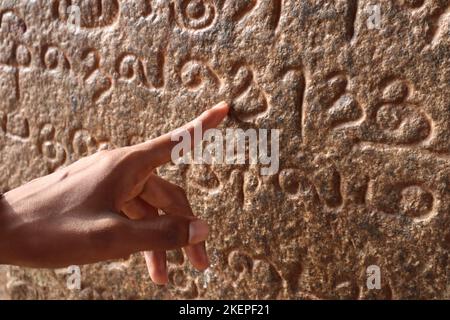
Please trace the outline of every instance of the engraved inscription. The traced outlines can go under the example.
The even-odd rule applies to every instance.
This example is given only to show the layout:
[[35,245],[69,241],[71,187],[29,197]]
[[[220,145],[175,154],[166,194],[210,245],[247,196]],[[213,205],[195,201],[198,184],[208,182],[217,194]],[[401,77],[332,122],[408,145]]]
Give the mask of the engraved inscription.
[[194,165],[190,167],[188,173],[188,177],[193,183],[197,187],[205,191],[210,192],[219,191],[220,182],[218,177],[210,165],[202,165],[200,166]]
[[0,111],[0,128],[4,134],[5,132],[6,134],[7,127],[6,129],[7,123],[7,115],[2,111]]
[[184,257],[183,253],[179,249],[174,251],[168,252],[167,256],[168,260],[168,275],[170,287],[169,288],[173,293],[184,298],[189,299],[196,299],[199,295],[199,289],[197,284],[195,278],[191,277],[186,270],[187,261]]
[[0,11],[0,34],[2,40],[0,44],[0,74],[4,75],[0,78],[0,93],[2,93],[2,104],[6,106],[6,110],[10,109],[18,103],[21,97],[20,82],[20,74],[23,69],[29,67],[31,62],[31,53],[29,49],[23,42],[23,36],[27,30],[27,26],[23,20],[10,9],[5,11]]
[[163,53],[161,50],[152,55],[147,64],[147,63],[136,55],[132,53],[124,53],[119,56],[116,62],[116,71],[119,76],[119,79],[142,86],[148,89],[161,89],[164,85],[164,72],[165,58]]
[[182,66],[180,73],[182,84],[190,90],[195,91],[200,90],[204,86],[210,87],[218,89],[221,84],[221,81],[215,72],[206,63],[199,60],[193,60],[195,59],[186,61]]
[[153,10],[152,5],[152,0],[142,0],[142,16],[146,17],[152,14]]
[[92,136],[90,132],[84,129],[79,129],[74,132],[71,140],[72,142],[72,149],[77,157],[83,157],[94,153],[101,150],[106,150],[110,148],[110,144],[106,141],[99,141],[94,137]]
[[5,34],[14,37],[19,37],[23,35],[27,30],[27,26],[23,19],[18,16],[13,10],[0,10],[0,28],[2,36]]
[[20,87],[19,82],[18,71],[16,68],[7,66],[0,66],[0,93],[2,96],[2,100],[0,104],[4,110],[12,109],[16,104],[20,98]]
[[61,49],[54,45],[43,45],[41,52],[41,61],[45,69],[52,71],[55,70],[68,70],[72,67],[65,53]]
[[301,67],[294,66],[296,67],[290,67],[284,70],[283,69],[281,83],[282,85],[284,98],[286,105],[293,106],[294,114],[293,116],[297,119],[299,134],[298,134],[303,140],[304,130],[304,124],[306,117],[305,113],[306,111],[303,105],[304,104],[306,88],[306,81],[305,76]]
[[101,58],[99,53],[94,49],[85,49],[82,54],[82,67],[84,74],[83,79],[87,87],[91,90],[92,94],[91,98],[93,102],[97,102],[106,92],[110,90],[112,86],[112,82],[111,78],[100,70]]
[[205,29],[209,27],[214,23],[217,13],[217,9],[213,0],[175,0],[175,8],[176,20],[178,24],[181,28],[194,30],[198,30]]
[[342,204],[343,200],[340,189],[341,189],[341,177],[335,166],[330,165],[320,169],[314,174],[313,179],[315,185],[318,192],[321,197],[329,207],[337,207]]
[[432,191],[422,183],[412,182],[405,182],[393,184],[385,183],[379,183],[375,184],[372,182],[369,187],[369,198],[370,202],[383,212],[390,214],[402,214],[416,221],[422,221],[428,219],[435,214],[434,210],[435,202],[435,197]]
[[30,137],[30,131],[28,119],[21,114],[19,113],[12,113],[7,115],[6,130],[6,131],[9,136],[21,139],[26,139]]
[[99,28],[108,26],[114,23],[119,14],[119,4],[118,0],[53,0],[52,5],[52,14],[55,19],[59,19],[62,21],[67,22],[70,17],[70,12],[69,8],[72,6],[77,6],[80,11],[80,27],[85,28]]
[[[365,194],[365,203],[368,208],[373,208],[381,213],[415,223],[429,222],[440,213],[446,213],[442,199],[448,198],[448,190],[442,187],[447,184],[448,174],[436,175],[429,169],[430,165],[437,166],[448,166],[445,159],[432,156],[425,151],[411,152],[410,148],[403,148],[396,146],[382,146],[371,143],[365,143],[355,149],[363,152],[352,161],[355,167],[354,174],[347,176],[362,186],[367,183]],[[357,162],[366,163],[368,159],[378,164],[376,169],[369,171],[364,166],[359,166]]]
[[275,299],[281,291],[283,283],[283,279],[274,266],[269,262],[263,259],[255,259],[246,253],[237,250],[231,252],[228,257],[228,264],[232,272],[231,276],[235,285],[240,290],[244,292],[246,296],[252,299]]
[[282,190],[284,192],[289,195],[294,196],[297,194],[300,188],[301,181],[299,181],[303,178],[293,169],[286,169],[282,171],[281,171],[279,175],[279,183]]
[[353,93],[348,90],[348,84],[349,80],[345,74],[340,72],[332,73],[327,77],[326,82],[325,89],[321,91],[318,98],[321,105],[325,108],[325,112],[323,122],[334,129],[359,125],[364,117],[364,111],[354,96]]
[[414,217],[421,217],[425,216],[429,214],[433,208],[434,198],[431,192],[425,190],[421,187],[416,185],[405,187],[401,192],[400,210],[409,216]]
[[65,164],[67,157],[67,152],[63,145],[55,140],[55,129],[53,125],[49,124],[44,124],[41,129],[39,136],[39,143],[40,151],[46,161],[49,172],[53,172]]
[[232,16],[232,20],[237,21],[241,20],[242,19],[250,12],[254,9],[258,1],[256,0],[244,1],[246,0],[239,0],[237,1],[231,1],[227,2],[227,6],[226,9],[233,12]]
[[[260,171],[264,164],[254,164],[246,141],[244,162],[235,154],[219,165],[217,150],[209,165],[167,164],[156,171],[162,177],[186,189],[194,213],[211,225],[208,253],[212,265],[204,272],[197,272],[182,250],[167,252],[169,285],[160,288],[137,281],[147,274],[137,255],[127,261],[83,266],[86,287],[80,292],[67,292],[65,287],[46,283],[51,278],[39,276],[40,271],[12,268],[26,283],[16,295],[49,297],[186,298],[262,299],[409,298],[442,298],[445,293],[445,253],[449,250],[448,214],[450,194],[450,158],[448,145],[450,112],[447,96],[449,74],[448,57],[450,6],[447,0],[335,1],[253,0],[57,0],[43,1],[3,1],[0,10],[0,106],[1,192],[36,176],[55,171],[86,156],[112,147],[112,142],[126,146],[156,138],[223,99],[232,108],[219,127],[227,142],[237,142],[227,129],[256,130],[279,130],[279,172],[265,177]],[[369,265],[378,265],[382,271],[383,290],[366,289],[366,273]],[[91,278],[102,273],[111,279],[105,287],[105,277]],[[208,136],[210,143],[224,138]],[[43,278],[43,285],[31,282]]]
[[418,8],[424,5],[425,1],[426,0],[400,0],[400,3],[410,8]]
[[345,18],[346,28],[346,37],[347,41],[351,41],[354,40],[355,36],[355,26],[358,10],[358,0],[347,0],[346,19]]
[[273,9],[272,14],[271,23],[271,27],[274,31],[275,30],[277,29],[280,22],[282,10],[282,1],[284,0],[272,0]]
[[[450,4],[443,2],[437,6],[430,1],[428,3],[424,0],[401,0],[400,3],[408,8],[416,10],[416,9],[425,10],[428,14],[425,21],[426,25],[425,39],[427,43],[433,47],[437,45],[440,41],[440,39],[450,32]],[[429,3],[429,6],[424,5]]]
[[265,92],[262,90],[256,81],[254,72],[251,67],[243,63],[236,63],[229,74],[220,74],[213,69],[206,61],[190,58],[181,63],[179,73],[181,84],[189,90],[195,92],[213,88],[229,97],[232,102],[232,107],[237,118],[242,121],[254,121],[265,115],[269,109],[268,99]]
[[175,294],[188,299],[193,299],[197,298],[199,294],[197,285],[194,280],[187,276],[185,271],[181,269],[177,268],[170,268],[168,274],[169,281],[172,286],[173,290]]
[[448,7],[443,7],[435,11],[430,18],[429,27],[429,34],[428,38],[429,42],[432,46],[436,46],[442,38],[446,37],[448,39],[450,35],[450,5],[446,6]]
[[242,65],[237,70],[233,80],[234,90],[233,107],[238,117],[244,121],[250,121],[255,120],[264,115],[267,111],[269,107],[266,95],[256,82],[252,71],[249,67]]
[[252,0],[248,1],[244,0],[236,0],[234,1],[226,1],[224,7],[224,12],[229,13],[231,21],[237,22],[247,17],[249,18],[253,17],[249,14],[254,10],[259,11],[262,16],[266,19],[267,25],[269,29],[275,31],[278,29],[282,16],[283,4],[283,0],[272,0],[264,1]]
[[394,79],[388,82],[383,91],[383,97],[382,102],[375,107],[373,111],[369,113],[365,123],[368,127],[369,133],[363,137],[364,141],[376,142],[401,145],[402,144],[415,144],[425,142],[430,136],[432,132],[432,121],[426,113],[417,105],[408,99],[412,89],[406,81]]

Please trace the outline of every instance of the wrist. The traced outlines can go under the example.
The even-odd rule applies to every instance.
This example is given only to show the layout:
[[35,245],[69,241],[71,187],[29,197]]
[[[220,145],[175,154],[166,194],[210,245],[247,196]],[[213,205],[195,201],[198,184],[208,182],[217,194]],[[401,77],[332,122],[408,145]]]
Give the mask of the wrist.
[[12,237],[11,239],[10,234],[11,227],[13,223],[14,211],[6,198],[6,194],[0,193],[0,264],[8,264],[9,260],[8,258],[9,254],[8,253],[13,245]]
[[6,221],[6,216],[9,215],[6,211],[7,206],[5,203],[4,193],[0,192],[0,264],[5,264],[6,262],[5,252],[4,252],[2,244],[6,242],[4,240],[6,225],[5,227]]

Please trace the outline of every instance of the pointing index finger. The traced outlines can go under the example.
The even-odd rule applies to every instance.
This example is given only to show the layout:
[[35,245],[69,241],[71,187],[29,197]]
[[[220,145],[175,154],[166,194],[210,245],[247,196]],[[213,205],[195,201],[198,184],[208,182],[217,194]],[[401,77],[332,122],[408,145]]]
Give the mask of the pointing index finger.
[[139,144],[133,147],[137,151],[143,151],[144,161],[146,165],[155,168],[170,161],[173,148],[179,143],[179,140],[172,138],[179,137],[183,133],[187,135],[191,138],[190,145],[192,150],[194,147],[194,131],[199,128],[201,128],[201,140],[205,131],[216,127],[221,123],[228,113],[229,109],[229,105],[225,102],[221,102],[212,108],[204,112],[198,117],[185,125],[150,141]]

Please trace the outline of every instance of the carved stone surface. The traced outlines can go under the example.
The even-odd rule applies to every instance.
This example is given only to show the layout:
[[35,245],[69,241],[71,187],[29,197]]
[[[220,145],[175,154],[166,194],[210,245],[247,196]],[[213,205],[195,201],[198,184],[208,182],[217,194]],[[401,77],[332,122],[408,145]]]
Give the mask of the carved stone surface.
[[[280,171],[274,176],[261,176],[257,165],[166,166],[158,173],[186,188],[195,213],[211,224],[212,235],[207,247],[213,264],[205,274],[194,271],[180,252],[170,253],[170,285],[161,288],[151,284],[140,254],[127,261],[102,263],[81,267],[81,290],[67,290],[66,274],[50,270],[34,270],[12,267],[7,271],[8,293],[12,298],[293,298],[297,299],[450,298],[450,277],[448,255],[450,243],[450,9],[448,0],[380,0],[303,0],[178,0],[164,1],[78,0],[20,1],[0,0],[0,191],[6,191],[32,179],[51,172],[97,150],[137,143],[173,129],[222,99],[232,102],[233,110],[222,128],[257,128],[280,129]],[[368,289],[366,271],[370,265],[380,266],[382,289]],[[377,9],[380,15],[379,25],[372,26]],[[79,19],[72,15],[74,6],[79,9]]]

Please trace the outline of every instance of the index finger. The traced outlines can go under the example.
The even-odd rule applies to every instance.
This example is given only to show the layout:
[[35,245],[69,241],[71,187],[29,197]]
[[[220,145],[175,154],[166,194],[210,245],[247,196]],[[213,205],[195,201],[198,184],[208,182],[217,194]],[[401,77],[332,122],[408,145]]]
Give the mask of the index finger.
[[200,130],[201,137],[198,138],[202,139],[205,131],[216,127],[221,123],[228,113],[229,109],[229,105],[225,102],[221,102],[212,108],[204,112],[198,117],[185,125],[173,131],[151,140],[131,147],[135,151],[142,151],[141,157],[138,159],[145,165],[155,168],[164,164],[171,160],[172,151],[175,146],[180,143],[179,139],[177,137],[182,138],[186,135],[188,135],[190,139],[190,144],[191,150],[195,147],[194,143],[199,141],[194,141],[194,133],[196,130]]

